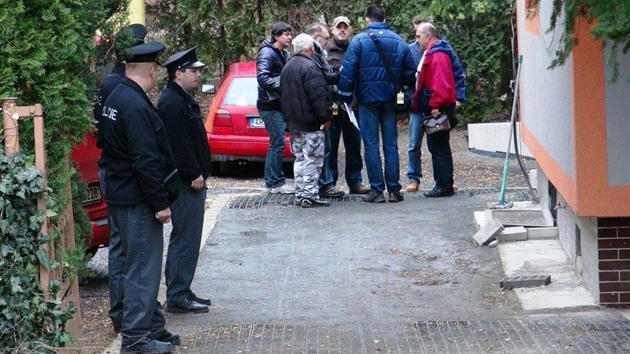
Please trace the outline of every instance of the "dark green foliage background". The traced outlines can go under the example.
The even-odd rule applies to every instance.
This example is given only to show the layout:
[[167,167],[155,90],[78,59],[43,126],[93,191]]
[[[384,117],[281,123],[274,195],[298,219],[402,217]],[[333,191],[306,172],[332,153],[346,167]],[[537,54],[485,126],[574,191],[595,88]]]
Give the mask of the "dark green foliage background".
[[[77,173],[66,164],[73,145],[82,140],[92,126],[90,115],[96,78],[94,71],[96,58],[101,56],[94,45],[93,37],[97,29],[108,27],[103,23],[119,6],[122,1],[102,0],[0,0],[0,97],[16,97],[18,106],[40,103],[44,106],[45,140],[47,152],[47,175],[50,191],[48,198],[56,201],[48,205],[58,214],[67,205],[66,182]],[[72,315],[72,309],[62,311],[59,303],[54,299],[59,285],[51,282],[49,289],[41,289],[38,278],[39,263],[52,267],[60,260],[48,260],[36,249],[50,235],[40,235],[41,216],[35,209],[36,198],[44,191],[36,190],[41,179],[26,180],[16,177],[34,169],[24,157],[14,160],[3,160],[0,175],[2,179],[2,215],[0,239],[0,329],[0,352],[46,352],[45,347],[61,347],[69,344],[70,338],[64,330],[65,321]],[[32,118],[20,119],[20,142],[24,156],[33,156]],[[43,301],[42,293],[53,293],[51,301]],[[75,205],[75,211],[84,215],[79,199]],[[77,228],[80,237],[85,224]]]
[[[351,19],[355,33],[364,30],[364,10],[372,1],[359,0],[340,3],[315,0],[297,1],[275,0],[163,0],[155,10],[158,19],[150,27],[166,31],[163,40],[167,46],[167,55],[195,45],[200,47],[199,53],[208,65],[211,77],[221,76],[232,62],[252,59],[260,42],[270,36],[269,29],[274,22],[281,21],[291,24],[296,32],[303,32],[311,23],[321,21],[330,24],[336,16],[345,15]],[[387,23],[406,40],[411,42],[415,37],[411,26],[412,18],[419,16],[432,19],[444,37],[448,39],[458,53],[467,74],[467,101],[460,117],[463,122],[482,122],[497,116],[505,116],[511,102],[509,83],[512,78],[511,25],[514,16],[512,2],[508,0],[424,0],[414,1],[386,0],[379,3],[385,8]],[[504,102],[497,98],[507,93]]]

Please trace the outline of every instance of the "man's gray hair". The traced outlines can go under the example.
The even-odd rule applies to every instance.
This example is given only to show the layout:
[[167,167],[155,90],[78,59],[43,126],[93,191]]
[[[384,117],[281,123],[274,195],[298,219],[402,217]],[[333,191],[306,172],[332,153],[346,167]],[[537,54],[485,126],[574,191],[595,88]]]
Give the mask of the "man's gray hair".
[[292,40],[293,50],[294,48],[294,53],[299,53],[310,49],[314,44],[314,40],[311,36],[304,33],[301,33]]

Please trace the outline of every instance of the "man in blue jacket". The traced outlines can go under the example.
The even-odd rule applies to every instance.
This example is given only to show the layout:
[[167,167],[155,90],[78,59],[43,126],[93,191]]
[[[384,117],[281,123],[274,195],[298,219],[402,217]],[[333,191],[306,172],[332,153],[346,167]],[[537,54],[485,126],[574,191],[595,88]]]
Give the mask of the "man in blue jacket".
[[[385,202],[384,192],[386,188],[389,194],[388,202],[398,202],[403,200],[399,179],[400,167],[398,151],[398,140],[396,108],[397,87],[413,83],[416,69],[408,45],[401,37],[391,30],[385,22],[385,11],[379,6],[370,4],[365,13],[367,30],[354,37],[350,44],[342,65],[339,87],[340,98],[349,105],[352,101],[352,94],[355,94],[359,105],[360,127],[364,144],[366,166],[371,189],[364,199],[367,202],[381,203]],[[383,151],[385,164],[383,173],[379,148],[379,128],[383,139]],[[376,45],[380,45],[380,51]]]

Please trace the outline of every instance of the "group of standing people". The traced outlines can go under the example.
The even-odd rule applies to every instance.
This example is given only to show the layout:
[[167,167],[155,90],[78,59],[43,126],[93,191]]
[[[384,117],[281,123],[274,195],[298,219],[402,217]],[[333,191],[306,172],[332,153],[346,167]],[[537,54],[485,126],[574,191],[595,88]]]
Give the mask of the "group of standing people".
[[[271,37],[260,44],[257,56],[258,109],[270,137],[270,144],[265,167],[265,182],[271,193],[296,194],[295,205],[304,207],[329,206],[328,198],[341,198],[345,193],[336,188],[338,148],[342,134],[346,150],[346,181],[352,194],[365,194],[364,201],[376,203],[403,201],[399,162],[396,97],[400,87],[408,87],[411,98],[410,137],[407,192],[417,192],[421,177],[420,148],[424,132],[423,119],[447,114],[453,128],[457,123],[456,110],[465,99],[464,72],[455,52],[448,42],[440,38],[435,27],[428,22],[414,21],[416,41],[409,45],[386,24],[384,11],[379,5],[369,5],[365,12],[366,29],[351,40],[351,21],[343,15],[334,19],[330,30],[326,25],[317,23],[293,39],[291,26],[278,22],[272,27]],[[427,134],[427,144],[432,156],[435,186],[423,195],[427,197],[446,197],[454,194],[453,168],[449,130]],[[295,188],[287,184],[282,169],[285,130],[289,131],[291,150],[296,157],[294,165]],[[362,168],[361,141],[363,141],[365,162],[370,187],[363,186],[361,176]],[[289,48],[292,44],[295,56],[290,59]]]
[[[351,22],[345,15],[334,18],[331,30],[320,22],[293,38],[291,26],[278,22],[272,27],[271,38],[260,43],[257,56],[258,110],[271,140],[265,166],[265,183],[271,193],[295,194],[296,205],[307,208],[330,205],[326,198],[339,198],[345,194],[336,187],[338,176],[337,154],[342,135],[346,151],[345,177],[351,194],[364,194],[367,202],[381,203],[386,201],[397,202],[405,200],[401,193],[396,106],[396,94],[400,86],[412,87],[413,103],[411,110],[408,180],[407,192],[417,191],[421,176],[419,148],[423,137],[422,118],[446,113],[455,121],[455,110],[465,98],[464,73],[453,47],[439,37],[434,26],[426,22],[416,24],[416,42],[409,45],[387,26],[383,9],[375,4],[365,10],[367,29],[350,40]],[[168,71],[168,82],[155,107],[147,95],[157,84],[160,65],[157,57],[166,48],[159,42],[145,42],[146,28],[135,23],[122,31],[130,39],[117,47],[118,60],[113,71],[101,81],[95,105],[95,116],[98,122],[97,142],[102,151],[99,167],[103,196],[107,200],[110,231],[109,261],[110,315],[116,332],[122,334],[121,353],[168,353],[181,342],[180,337],[167,331],[161,303],[157,300],[161,275],[163,251],[163,224],[173,221],[165,269],[167,290],[166,310],[175,313],[208,312],[211,301],[196,295],[190,288],[199,256],[206,190],[205,181],[210,172],[210,153],[199,105],[193,96],[200,83],[201,69],[204,65],[197,57],[195,47],[176,53],[161,65]],[[427,135],[427,144],[432,156],[435,184],[426,197],[453,196],[453,165],[448,130]],[[291,151],[297,156],[294,165],[295,187],[287,185],[282,168],[285,130],[289,130]],[[365,161],[370,187],[363,186],[362,176],[361,139],[364,145]],[[380,139],[382,139],[384,167],[381,162]],[[288,49],[292,44],[295,55],[291,59]]]
[[163,224],[173,222],[168,248],[165,269],[167,290],[166,311],[177,313],[208,312],[211,301],[196,295],[190,288],[198,261],[205,206],[206,188],[205,181],[210,173],[210,153],[199,105],[193,96],[200,83],[201,69],[205,64],[198,60],[195,47],[176,53],[161,65],[168,71],[168,82],[155,107],[147,95],[157,84],[160,65],[157,57],[166,48],[159,42],[145,42],[146,29],[141,24],[134,24],[124,29],[117,37],[132,37],[117,44],[117,60],[114,71],[105,77],[100,84],[95,105],[95,116],[98,122],[97,143],[102,150],[100,169],[101,189],[108,204],[108,221],[110,229],[109,261],[108,265],[110,304],[109,316],[116,332],[122,335],[121,353],[168,353],[181,343],[181,338],[165,329],[165,319],[158,297],[163,255]]

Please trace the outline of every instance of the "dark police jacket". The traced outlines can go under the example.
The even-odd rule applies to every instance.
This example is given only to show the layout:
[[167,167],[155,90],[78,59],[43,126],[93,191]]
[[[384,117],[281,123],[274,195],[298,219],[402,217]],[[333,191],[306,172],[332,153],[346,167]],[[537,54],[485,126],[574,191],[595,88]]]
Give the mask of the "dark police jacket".
[[320,126],[324,123],[332,120],[331,100],[327,90],[328,86],[326,82],[325,77],[316,63],[313,59],[302,54],[296,54],[288,63],[283,70],[281,74],[282,109],[283,116],[288,130],[293,130],[307,132],[321,130]]
[[[97,90],[94,106],[94,117],[97,121],[96,142],[98,148],[103,149],[103,139],[102,135],[103,131],[102,112],[104,102],[119,84],[122,83],[125,77],[125,65],[117,61],[111,73],[105,76]],[[107,165],[101,152],[101,157],[98,162],[99,167],[103,168]]]
[[177,166],[179,175],[183,182],[190,182],[202,175],[204,179],[209,176],[211,167],[210,152],[207,137],[198,102],[175,82],[169,81],[161,94],[157,104],[159,114],[164,124]]
[[103,136],[104,149],[103,153],[107,162],[106,191],[108,204],[114,206],[134,206],[144,202],[155,212],[165,209],[176,199],[179,191],[179,179],[177,175],[175,165],[164,126],[155,108],[141,87],[132,80],[125,79],[109,96],[104,103],[102,120],[104,129]]

